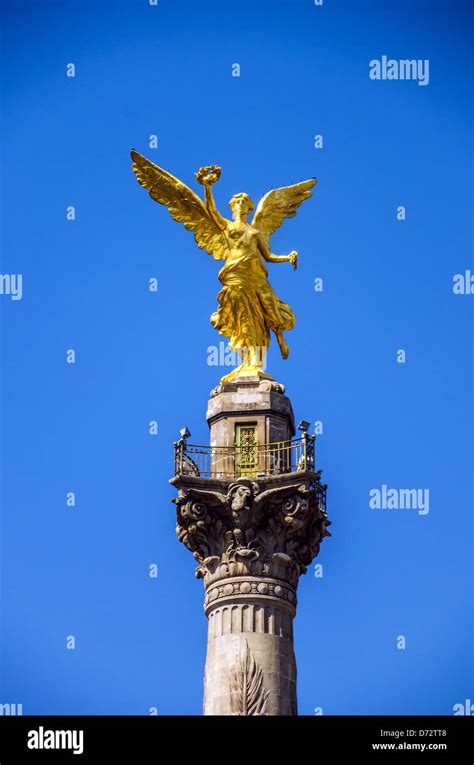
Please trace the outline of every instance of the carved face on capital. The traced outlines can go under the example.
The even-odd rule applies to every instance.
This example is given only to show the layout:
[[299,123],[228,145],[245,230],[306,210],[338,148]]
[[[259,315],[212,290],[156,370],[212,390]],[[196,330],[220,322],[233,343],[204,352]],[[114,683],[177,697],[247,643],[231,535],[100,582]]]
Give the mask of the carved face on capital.
[[247,217],[253,209],[254,206],[250,196],[243,192],[234,195],[229,202],[232,212],[234,218],[238,215],[242,217]]
[[251,492],[249,488],[245,486],[240,486],[236,485],[229,493],[230,502],[232,511],[240,511],[249,507],[248,502],[251,496]]

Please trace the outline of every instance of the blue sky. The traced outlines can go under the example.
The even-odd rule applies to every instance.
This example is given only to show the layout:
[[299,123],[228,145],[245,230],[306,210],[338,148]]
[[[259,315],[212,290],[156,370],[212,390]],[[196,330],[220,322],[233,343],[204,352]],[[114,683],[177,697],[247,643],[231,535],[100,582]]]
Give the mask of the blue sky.
[[[217,264],[138,186],[129,166],[132,146],[198,190],[193,174],[201,165],[218,163],[224,169],[214,195],[223,214],[231,194],[245,190],[256,202],[268,189],[316,175],[319,182],[313,198],[273,238],[274,252],[300,251],[299,268],[270,264],[270,282],[297,313],[297,326],[288,336],[290,359],[283,362],[273,342],[268,369],[285,385],[298,419],[323,420],[324,432],[317,440],[317,464],[324,469],[333,537],[322,544],[323,578],[310,571],[301,579],[295,631],[300,715],[321,707],[325,714],[452,714],[453,705],[472,697],[472,295],[453,295],[453,276],[472,267],[472,89],[469,2],[329,1],[318,7],[309,0],[250,3],[125,0],[117,2],[3,2],[2,273],[23,275],[23,299],[1,295],[3,380],[2,649],[0,703],[22,703],[24,714],[149,714],[201,714],[206,637],[202,582],[195,580],[193,556],[176,541],[172,486],[172,442],[185,424],[197,443],[208,441],[205,413],[209,392],[228,369],[208,366],[207,348],[221,340],[209,323],[219,289]],[[369,60],[382,57],[430,60],[430,83],[369,80]],[[381,487],[430,489],[430,512],[371,510],[368,491]],[[68,491],[77,492],[76,508],[65,506]],[[66,364],[66,349],[76,350],[76,364]],[[158,421],[158,436],[148,435],[149,420]],[[314,149],[314,135],[323,134],[324,149]],[[75,635],[76,650],[66,650],[66,636]],[[66,64],[76,64],[76,77],[66,78]],[[406,206],[406,221],[396,220],[398,206]],[[313,290],[316,277],[324,278],[324,292]],[[158,293],[147,290],[151,277],[158,278]],[[157,579],[147,576],[151,563],[159,565]],[[69,204],[76,208],[75,221],[65,219]],[[397,350],[406,350],[406,364],[397,364]],[[241,64],[240,78],[230,76],[233,63]],[[406,650],[396,649],[399,634],[406,637]],[[158,149],[149,148],[149,135],[158,135]]]

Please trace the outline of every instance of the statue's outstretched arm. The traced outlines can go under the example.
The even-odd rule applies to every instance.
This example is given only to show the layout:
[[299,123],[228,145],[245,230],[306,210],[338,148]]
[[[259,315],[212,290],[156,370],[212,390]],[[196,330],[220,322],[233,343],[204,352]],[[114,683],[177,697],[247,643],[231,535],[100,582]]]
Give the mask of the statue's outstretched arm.
[[291,252],[287,255],[281,255],[273,254],[267,246],[263,237],[260,233],[257,240],[259,250],[264,259],[268,262],[277,263],[290,262],[296,270],[297,266],[298,254],[295,250]]
[[227,226],[228,222],[219,212],[216,207],[212,191],[212,184],[207,182],[204,185],[205,193],[205,197],[206,207],[209,214],[214,222],[221,230],[225,230]]
[[316,179],[312,178],[290,186],[270,190],[259,202],[251,225],[260,232],[259,249],[263,257],[270,262],[290,262],[296,270],[298,255],[294,250],[286,256],[280,256],[272,254],[270,248],[270,237],[280,226],[285,219],[294,217],[297,210],[304,200],[312,196],[311,190],[317,183]]

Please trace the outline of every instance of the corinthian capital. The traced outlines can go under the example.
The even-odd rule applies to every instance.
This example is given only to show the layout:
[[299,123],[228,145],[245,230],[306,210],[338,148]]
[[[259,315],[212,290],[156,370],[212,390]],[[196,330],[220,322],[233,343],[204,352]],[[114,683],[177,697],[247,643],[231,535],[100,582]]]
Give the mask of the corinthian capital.
[[258,481],[243,477],[231,482],[219,481],[205,481],[191,476],[180,477],[176,483],[179,493],[175,501],[177,512],[177,535],[198,561],[197,576],[203,578],[207,586],[222,578],[250,575],[277,578],[296,586],[299,577],[318,553],[322,538],[330,535],[327,529],[329,525],[325,507],[325,486],[320,483],[318,474],[297,473]]

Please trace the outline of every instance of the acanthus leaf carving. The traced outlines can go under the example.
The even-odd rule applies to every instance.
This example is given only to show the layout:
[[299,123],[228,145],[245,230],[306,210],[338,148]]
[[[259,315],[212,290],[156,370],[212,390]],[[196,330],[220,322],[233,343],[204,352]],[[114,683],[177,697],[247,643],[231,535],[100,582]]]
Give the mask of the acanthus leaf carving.
[[174,501],[177,508],[177,535],[198,561],[197,576],[204,578],[206,585],[220,578],[239,575],[274,576],[295,584],[300,574],[304,573],[311,560],[318,554],[320,543],[325,536],[329,536],[327,515],[325,508],[325,487],[318,482],[289,481],[283,485],[265,486],[263,492],[257,481],[242,477],[223,487],[226,491],[216,491],[197,485],[181,487],[179,495]]

